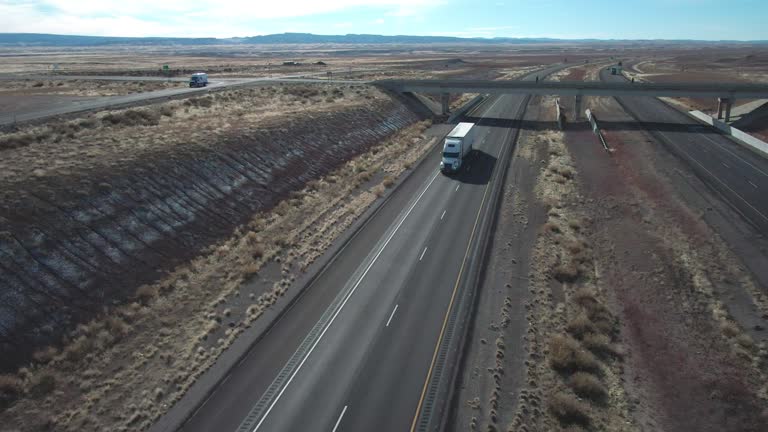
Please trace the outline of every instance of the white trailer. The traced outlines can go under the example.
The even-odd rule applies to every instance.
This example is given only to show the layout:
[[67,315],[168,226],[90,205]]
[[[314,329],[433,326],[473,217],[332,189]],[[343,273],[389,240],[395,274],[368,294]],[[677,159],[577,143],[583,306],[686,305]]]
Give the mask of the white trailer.
[[443,152],[440,164],[440,168],[443,173],[457,173],[461,168],[464,161],[470,153],[474,142],[476,129],[474,123],[463,122],[456,125],[452,131],[446,137],[444,143]]

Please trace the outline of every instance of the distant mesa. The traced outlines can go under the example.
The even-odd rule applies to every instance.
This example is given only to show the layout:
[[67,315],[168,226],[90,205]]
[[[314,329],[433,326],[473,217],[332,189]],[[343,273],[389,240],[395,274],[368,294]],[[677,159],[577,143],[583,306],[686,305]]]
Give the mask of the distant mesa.
[[[592,43],[596,42],[619,43],[635,42],[646,44],[662,44],[672,42],[698,43],[731,42],[737,41],[651,40],[617,40],[530,38],[465,38],[446,36],[373,35],[369,34],[321,35],[306,33],[285,33],[246,37],[221,38],[125,37],[114,37],[28,33],[0,33],[0,46],[98,46],[121,45],[143,46],[160,45],[208,45],[238,45],[281,44],[442,44],[526,44],[563,43]],[[766,44],[768,41],[750,41],[754,43]]]

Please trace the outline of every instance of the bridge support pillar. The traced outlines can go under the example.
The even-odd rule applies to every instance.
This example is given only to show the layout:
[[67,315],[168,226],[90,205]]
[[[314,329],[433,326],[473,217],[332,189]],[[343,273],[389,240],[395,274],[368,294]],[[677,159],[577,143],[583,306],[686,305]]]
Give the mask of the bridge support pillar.
[[575,121],[576,120],[580,118],[581,109],[582,105],[582,94],[581,96],[580,94],[575,96],[574,109],[573,117]]
[[449,112],[450,94],[448,93],[442,93],[441,96],[442,115],[447,115]]
[[725,122],[729,122],[730,118],[731,110],[733,102],[730,98],[718,98],[718,102],[717,119],[723,119],[723,108],[725,111]]
[[733,100],[729,98],[726,104],[725,111],[725,122],[730,122],[732,103],[733,105]]

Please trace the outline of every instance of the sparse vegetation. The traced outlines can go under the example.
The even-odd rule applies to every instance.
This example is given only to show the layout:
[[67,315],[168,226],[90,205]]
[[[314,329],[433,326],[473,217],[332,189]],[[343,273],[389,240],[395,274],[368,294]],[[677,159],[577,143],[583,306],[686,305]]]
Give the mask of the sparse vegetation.
[[564,392],[560,392],[551,396],[549,400],[549,408],[562,425],[567,425],[574,424],[586,426],[590,424],[589,410],[588,406],[576,399],[573,395]]
[[564,373],[574,373],[578,371],[593,372],[599,371],[600,366],[596,357],[582,346],[579,341],[568,336],[556,335],[550,339],[549,355],[550,363],[554,369]]
[[585,372],[577,372],[569,378],[568,383],[569,385],[578,396],[596,401],[602,401],[607,395],[607,391],[599,379],[595,375]]
[[109,113],[102,117],[102,122],[109,125],[129,127],[136,126],[155,126],[159,124],[161,115],[160,113],[154,110],[140,109],[134,109],[116,113]]

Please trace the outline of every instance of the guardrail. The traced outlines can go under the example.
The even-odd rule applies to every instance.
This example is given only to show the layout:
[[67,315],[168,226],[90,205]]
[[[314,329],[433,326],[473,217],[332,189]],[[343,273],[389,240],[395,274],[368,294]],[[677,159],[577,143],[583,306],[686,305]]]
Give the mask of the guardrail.
[[597,120],[595,116],[590,109],[586,109],[585,113],[592,127],[593,132],[598,136],[603,147],[606,152],[611,152],[604,137],[598,125]]
[[765,142],[747,133],[732,127],[727,124],[712,117],[707,114],[700,111],[691,111],[687,113],[695,119],[705,123],[721,131],[725,134],[733,137],[736,141],[764,158],[768,158],[768,143]]

